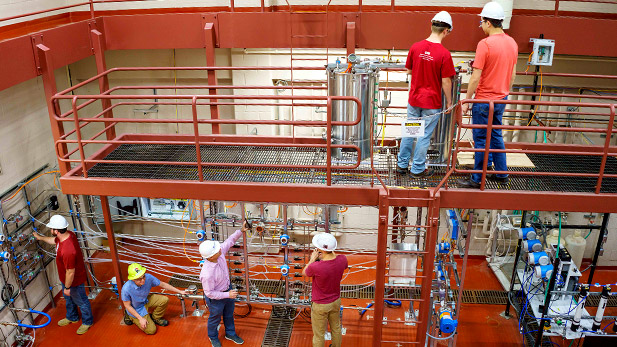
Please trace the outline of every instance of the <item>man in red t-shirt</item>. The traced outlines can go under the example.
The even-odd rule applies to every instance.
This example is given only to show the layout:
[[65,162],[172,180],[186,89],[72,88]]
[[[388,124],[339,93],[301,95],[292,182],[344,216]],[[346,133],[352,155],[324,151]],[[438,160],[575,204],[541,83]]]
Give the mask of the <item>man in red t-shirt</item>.
[[[475,93],[475,99],[493,100],[495,101],[506,100],[515,79],[518,54],[518,47],[513,38],[504,33],[502,26],[505,15],[504,10],[498,2],[489,2],[482,9],[480,25],[487,37],[480,41],[477,46],[473,67],[473,72],[468,85],[466,99],[472,99]],[[471,110],[473,124],[488,124],[489,111],[490,105],[486,103],[474,103]],[[507,172],[506,154],[502,152],[494,152],[489,154],[487,168],[494,164],[495,171]],[[479,188],[481,181],[481,173],[473,173],[470,178],[456,180],[460,188]],[[483,128],[472,129],[475,149],[485,149],[487,129]],[[491,130],[490,149],[505,149],[501,128]],[[506,103],[494,103],[492,125],[502,125],[502,117]],[[483,170],[484,162],[484,151],[475,152],[474,170]],[[495,175],[489,175],[488,178],[504,184],[509,182],[508,174],[500,173]],[[469,102],[462,105],[463,114],[469,111]]]
[[[412,45],[406,63],[406,67],[411,77],[407,110],[408,120],[419,119],[425,120],[424,135],[418,138],[413,155],[413,163],[410,171],[413,177],[427,177],[432,175],[435,171],[426,168],[426,156],[434,130],[438,123],[442,104],[442,89],[445,95],[447,108],[452,107],[452,76],[456,75],[450,52],[440,43],[452,31],[452,19],[448,12],[442,11],[433,17],[431,24],[431,33],[429,37]],[[398,158],[397,173],[402,174],[407,174],[413,143],[416,137],[402,137]]]
[[344,271],[348,266],[347,258],[343,255],[337,255],[333,252],[337,247],[337,240],[331,233],[321,233],[313,236],[312,243],[316,248],[312,253],[309,262],[303,270],[303,275],[312,277],[312,296],[311,319],[313,334],[313,347],[324,347],[326,329],[329,321],[333,347],[341,347],[342,335],[340,319],[340,308],[341,304],[340,293],[340,285]]
[[82,253],[75,234],[67,229],[69,225],[65,218],[59,215],[53,215],[46,226],[51,230],[51,234],[55,237],[44,237],[35,232],[33,234],[36,239],[56,246],[56,262],[58,270],[58,274],[63,288],[63,294],[66,302],[67,316],[58,322],[58,326],[65,326],[79,321],[78,306],[81,311],[82,321],[82,325],[77,329],[77,334],[81,335],[88,331],[93,322],[93,318],[91,306],[85,291],[86,271]]

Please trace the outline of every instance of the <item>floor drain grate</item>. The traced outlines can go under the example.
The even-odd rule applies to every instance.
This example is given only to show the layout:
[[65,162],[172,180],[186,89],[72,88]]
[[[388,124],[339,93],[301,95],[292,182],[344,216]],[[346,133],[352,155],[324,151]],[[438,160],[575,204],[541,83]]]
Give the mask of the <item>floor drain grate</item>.
[[265,334],[262,342],[261,347],[285,347],[289,345],[289,341],[291,337],[294,321],[293,319],[296,315],[296,309],[292,307],[280,306],[273,306],[271,315],[267,325]]

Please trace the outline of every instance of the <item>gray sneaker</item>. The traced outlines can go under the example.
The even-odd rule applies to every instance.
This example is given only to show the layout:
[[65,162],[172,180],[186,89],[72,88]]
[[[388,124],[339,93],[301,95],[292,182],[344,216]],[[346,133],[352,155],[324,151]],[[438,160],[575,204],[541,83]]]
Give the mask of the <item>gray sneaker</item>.
[[222,347],[222,345],[219,339],[217,338],[209,338],[212,345],[212,347]]
[[244,342],[244,340],[238,336],[236,335],[230,336],[232,335],[225,335],[225,338],[232,341],[233,342],[237,344],[243,344]]

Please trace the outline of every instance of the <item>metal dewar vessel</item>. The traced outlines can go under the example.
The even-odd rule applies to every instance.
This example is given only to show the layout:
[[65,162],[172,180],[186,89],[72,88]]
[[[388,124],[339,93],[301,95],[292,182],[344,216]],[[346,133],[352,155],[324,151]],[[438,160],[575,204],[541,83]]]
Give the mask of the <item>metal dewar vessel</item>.
[[[329,64],[327,68],[328,78],[328,96],[355,96],[362,102],[361,121],[355,126],[332,126],[332,144],[347,144],[359,146],[361,160],[370,157],[372,140],[372,126],[377,108],[376,103],[378,87],[378,69],[371,67],[369,62],[354,64],[350,71],[347,64]],[[339,121],[354,122],[357,118],[357,105],[354,101],[332,100],[332,121]],[[343,153],[356,150],[343,148],[332,148],[332,157],[339,159],[343,159]]]
[[[448,162],[451,152],[453,146],[451,133],[453,125],[452,121],[453,111],[440,116],[440,119],[434,131],[428,153],[437,155],[435,157],[429,158],[429,165],[444,165]],[[460,98],[461,78],[460,73],[460,68],[456,67],[456,73],[452,80],[452,103],[453,105],[457,104]],[[442,92],[443,107],[442,105],[442,112],[448,109]]]

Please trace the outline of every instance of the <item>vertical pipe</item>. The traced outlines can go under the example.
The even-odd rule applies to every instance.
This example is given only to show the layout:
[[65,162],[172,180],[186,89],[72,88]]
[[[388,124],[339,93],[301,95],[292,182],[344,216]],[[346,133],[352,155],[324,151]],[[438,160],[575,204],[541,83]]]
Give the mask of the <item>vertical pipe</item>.
[[483,155],[483,160],[481,181],[481,185],[480,190],[485,190],[487,171],[488,161],[492,131],[492,125],[494,117],[494,103],[491,99],[489,102],[489,112],[487,124],[485,143],[485,147]]
[[[516,273],[518,262],[520,258],[522,241],[519,237],[517,245],[514,262],[509,290],[507,293],[506,308],[504,313],[507,318],[510,314],[510,306],[511,308],[510,299],[511,295],[514,289],[515,281],[516,277]],[[525,221],[526,216],[526,212],[524,209],[522,212],[521,226],[519,227],[523,228],[526,226]]]
[[[8,283],[8,279],[4,272],[4,267],[0,265],[0,272],[2,276],[3,280],[4,283]],[[6,223],[2,223],[2,229],[8,238],[8,228]],[[1,220],[5,220],[4,211],[1,204],[0,205],[0,218]],[[16,322],[19,321],[19,318],[14,310],[10,310]],[[14,300],[10,300],[8,304],[9,307],[14,307],[15,303]],[[21,333],[23,333],[23,329],[21,327],[17,326],[17,330]],[[11,272],[10,266],[7,270],[9,272],[8,274],[9,279],[10,277],[10,270]],[[16,276],[16,280],[19,284],[19,281]],[[2,232],[1,230],[0,233]]]
[[545,290],[548,291],[545,296],[544,305],[542,309],[542,313],[538,330],[535,340],[534,347],[541,347],[544,330],[545,321],[550,322],[550,318],[546,318],[550,304],[551,300],[551,293],[555,286],[556,278],[559,267],[560,269],[561,262],[559,257],[560,249],[557,249],[556,258],[553,265],[553,271],[547,287]]
[[608,232],[607,228],[610,217],[610,213],[604,213],[600,231],[598,234],[598,238],[594,253],[594,256],[591,265],[589,277],[588,284],[591,285],[595,271],[597,262],[599,257],[600,249],[601,249],[604,237]]
[[612,135],[615,115],[615,104],[610,104],[610,118],[607,127],[606,136],[601,163],[599,171],[599,174],[596,186],[595,193],[599,194],[601,190],[603,176],[604,174],[606,163]]
[[110,211],[109,204],[107,196],[100,196],[100,199],[102,207],[102,211],[105,223],[105,227],[108,239],[108,243],[110,251],[110,255],[112,262],[112,266],[116,279],[118,291],[118,299],[121,306],[122,306],[121,293],[122,286],[124,282],[123,280],[122,273],[120,266],[120,262],[117,251],[114,234]]
[[[39,262],[42,270],[47,287],[49,290],[48,292],[50,296],[50,301],[53,309],[54,308],[56,307],[52,291],[52,289],[48,276],[46,268],[43,254],[38,249],[37,252],[40,256]],[[26,202],[26,208],[31,216],[33,216],[31,208],[31,204],[28,197],[27,191],[26,189],[22,189],[22,194],[23,192],[24,199]]]
[[467,239],[465,247],[465,252],[463,258],[463,263],[461,271],[461,278],[459,287],[458,292],[457,300],[456,309],[454,316],[455,319],[459,320],[461,307],[462,303],[463,291],[466,274],[467,262],[469,253],[469,249],[472,238],[472,226],[473,212],[470,212],[469,215],[468,230]]
[[373,326],[373,336],[372,347],[381,347],[382,330],[383,324],[385,284],[387,256],[387,239],[388,223],[389,205],[387,192],[380,188],[379,203],[378,240],[377,244],[376,265],[375,292],[374,317]]
[[[80,216],[80,212],[77,201],[73,205],[73,201],[70,195],[67,195],[67,199],[70,211],[72,212],[71,217],[75,230],[78,224],[83,232],[84,228]],[[88,259],[90,255],[87,242],[85,242],[83,238],[83,234],[81,232],[76,235],[81,246],[86,252]],[[89,261],[84,262],[89,266],[92,276],[94,273],[92,265]],[[90,281],[88,275],[86,278],[87,286],[90,287]],[[93,290],[89,287],[88,290],[90,292]],[[97,285],[95,281],[95,285]],[[93,280],[94,282],[94,275]]]
[[[290,288],[289,279],[290,272],[289,271],[286,277],[285,275],[285,301],[288,305],[289,303],[289,292]],[[282,229],[283,234],[287,234],[287,205],[283,204],[282,207],[283,211],[283,231]],[[289,247],[287,243],[284,247],[284,263],[285,265],[289,265]]]
[[[435,253],[439,222],[439,203],[441,202],[437,191],[429,203],[427,215],[427,229],[425,235],[425,240],[424,251],[427,252],[423,255],[422,270],[421,298],[423,300],[420,304],[420,314],[422,318],[418,326],[418,339],[420,347],[425,344],[429,320],[432,315],[432,302],[431,298],[432,280],[434,267]],[[431,191],[431,196],[435,193]]]
[[[249,272],[248,249],[248,239],[245,231],[243,234],[243,247],[244,269],[244,276],[246,295],[246,300],[247,304],[250,303],[250,283]],[[242,214],[243,219],[241,220],[243,224],[246,217],[245,203],[241,203],[240,206]]]
[[332,134],[332,100],[329,96],[327,99],[327,119],[326,138],[327,146],[326,167],[326,171],[327,185],[330,186],[331,184],[331,165],[332,167],[331,158],[332,150],[331,146],[332,138],[331,140]]

